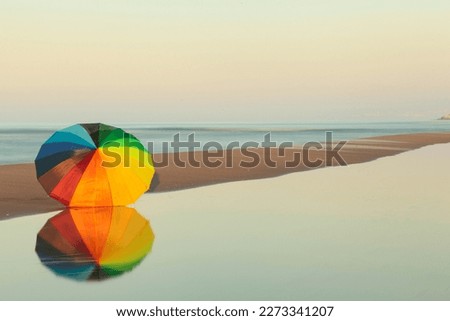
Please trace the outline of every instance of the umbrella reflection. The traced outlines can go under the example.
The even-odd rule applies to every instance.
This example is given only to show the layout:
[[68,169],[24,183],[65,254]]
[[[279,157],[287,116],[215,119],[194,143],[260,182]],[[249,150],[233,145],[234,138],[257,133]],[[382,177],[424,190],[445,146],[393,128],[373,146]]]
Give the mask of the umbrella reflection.
[[90,208],[69,208],[49,219],[39,232],[37,236],[36,247],[36,252],[43,264],[58,275],[78,280],[100,280],[120,275],[131,270],[142,261],[151,250],[154,239],[154,234],[148,221],[134,209],[125,207],[94,207]]

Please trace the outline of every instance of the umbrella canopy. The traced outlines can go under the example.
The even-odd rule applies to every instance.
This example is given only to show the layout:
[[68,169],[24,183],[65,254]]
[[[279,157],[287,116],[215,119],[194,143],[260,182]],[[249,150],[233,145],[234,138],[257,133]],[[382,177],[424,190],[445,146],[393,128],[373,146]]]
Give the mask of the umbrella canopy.
[[49,219],[37,235],[36,251],[42,263],[58,275],[79,280],[98,280],[119,275],[134,268],[151,250],[154,239],[154,235],[148,221],[134,209],[123,207],[98,207],[96,208],[69,208]]
[[49,195],[67,206],[74,207],[101,206],[124,206],[134,203],[143,193],[149,189],[154,172],[151,156],[139,140],[135,137],[118,128],[100,123],[94,124],[79,124],[57,131],[42,145],[35,161],[36,171],[38,180]]

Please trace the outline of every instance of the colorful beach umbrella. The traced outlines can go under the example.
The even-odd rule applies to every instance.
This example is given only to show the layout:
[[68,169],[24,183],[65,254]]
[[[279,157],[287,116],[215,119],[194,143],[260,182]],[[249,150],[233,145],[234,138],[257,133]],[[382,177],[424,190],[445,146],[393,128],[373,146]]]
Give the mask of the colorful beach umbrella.
[[42,145],[35,161],[36,171],[38,180],[49,195],[67,206],[74,207],[101,206],[124,206],[134,203],[150,186],[154,171],[151,155],[137,138],[119,128],[99,123],[93,124],[79,124],[57,131]]
[[151,250],[154,239],[154,235],[148,221],[134,209],[123,207],[98,207],[96,208],[69,208],[48,220],[37,235],[36,251],[42,263],[58,275],[79,280],[97,280],[116,276],[133,269]]

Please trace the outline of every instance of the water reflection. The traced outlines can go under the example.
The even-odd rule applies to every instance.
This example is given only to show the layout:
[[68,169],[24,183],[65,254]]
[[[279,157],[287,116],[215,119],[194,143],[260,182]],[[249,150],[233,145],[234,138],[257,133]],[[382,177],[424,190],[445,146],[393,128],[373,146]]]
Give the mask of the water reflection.
[[100,280],[120,275],[131,270],[142,261],[151,250],[154,239],[154,234],[148,221],[134,209],[125,207],[99,207],[95,208],[69,208],[49,219],[38,233],[35,250],[42,263],[58,275],[78,280]]

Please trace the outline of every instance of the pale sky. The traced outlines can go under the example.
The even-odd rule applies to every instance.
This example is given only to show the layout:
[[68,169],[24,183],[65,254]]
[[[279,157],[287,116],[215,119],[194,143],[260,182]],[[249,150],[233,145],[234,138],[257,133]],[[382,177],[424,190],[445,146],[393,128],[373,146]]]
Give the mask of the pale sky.
[[0,92],[1,122],[32,122],[37,121],[70,123],[95,121],[110,122],[237,122],[292,122],[342,120],[429,120],[450,112],[450,1],[428,0],[271,0],[208,0],[160,1],[144,0],[0,0]]

